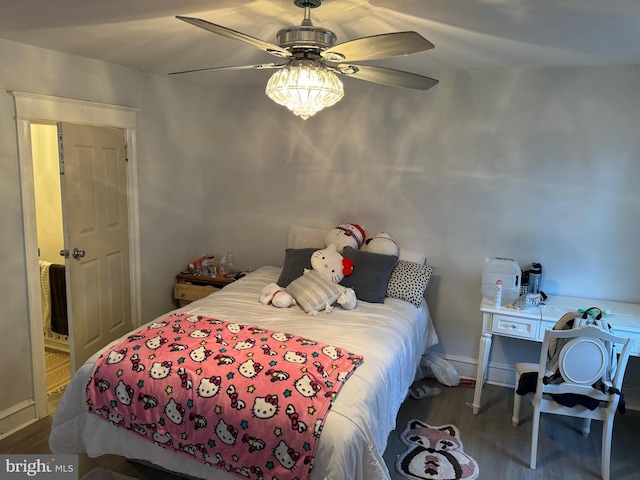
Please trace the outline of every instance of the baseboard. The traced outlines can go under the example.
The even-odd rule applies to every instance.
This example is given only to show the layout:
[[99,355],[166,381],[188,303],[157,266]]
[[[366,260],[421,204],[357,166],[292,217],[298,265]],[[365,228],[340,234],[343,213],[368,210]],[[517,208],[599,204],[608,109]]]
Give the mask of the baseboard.
[[[488,367],[486,383],[513,388],[515,384],[515,370],[513,365],[490,362]],[[476,379],[477,367],[478,363],[476,359],[450,355],[439,355],[453,365],[461,378]],[[625,384],[623,390],[627,409],[636,411],[640,411],[640,385]]]
[[36,409],[35,402],[31,399],[29,399],[0,412],[0,439],[4,438],[34,422],[37,420],[36,415]]

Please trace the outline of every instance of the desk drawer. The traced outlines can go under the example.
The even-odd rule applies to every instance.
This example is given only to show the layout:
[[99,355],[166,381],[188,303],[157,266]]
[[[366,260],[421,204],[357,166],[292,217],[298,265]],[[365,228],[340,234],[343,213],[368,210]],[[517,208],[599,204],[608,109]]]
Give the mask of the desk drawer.
[[492,332],[498,334],[507,336],[535,340],[536,340],[538,320],[526,319],[503,315],[498,315],[494,314],[492,324]]

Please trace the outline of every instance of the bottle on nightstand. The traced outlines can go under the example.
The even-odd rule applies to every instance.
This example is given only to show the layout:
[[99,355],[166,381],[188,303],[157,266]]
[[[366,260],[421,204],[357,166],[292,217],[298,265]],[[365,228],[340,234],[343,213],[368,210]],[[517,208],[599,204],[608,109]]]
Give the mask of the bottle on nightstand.
[[236,273],[235,268],[235,256],[233,251],[228,251],[226,257],[226,264],[227,276],[229,276],[233,277]]
[[227,260],[226,256],[223,256],[220,260],[218,268],[218,272],[220,276],[225,276],[227,273]]
[[494,301],[494,305],[497,309],[501,307],[502,297],[502,282],[501,280],[497,280],[495,286]]

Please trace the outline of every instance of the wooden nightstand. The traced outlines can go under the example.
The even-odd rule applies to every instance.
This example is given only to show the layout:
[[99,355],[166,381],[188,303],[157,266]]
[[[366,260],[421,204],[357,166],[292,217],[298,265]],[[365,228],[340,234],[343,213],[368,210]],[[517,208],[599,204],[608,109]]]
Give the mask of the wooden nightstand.
[[220,276],[212,277],[204,275],[194,275],[186,273],[181,273],[176,276],[176,283],[174,287],[174,298],[179,306],[183,307],[191,302],[204,297],[220,289],[234,281],[233,277],[228,277]]

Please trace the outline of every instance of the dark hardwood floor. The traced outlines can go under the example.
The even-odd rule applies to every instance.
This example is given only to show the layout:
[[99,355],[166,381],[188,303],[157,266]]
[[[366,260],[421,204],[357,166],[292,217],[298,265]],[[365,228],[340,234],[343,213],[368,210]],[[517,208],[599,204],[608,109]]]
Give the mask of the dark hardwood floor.
[[[473,400],[474,390],[470,388],[449,388],[440,386],[442,393],[436,397],[420,400],[407,399],[399,411],[396,429],[391,435],[384,457],[393,480],[403,479],[395,470],[395,460],[407,448],[397,439],[409,420],[417,418],[433,426],[452,424],[459,429],[465,452],[477,461],[480,472],[479,479],[538,480],[567,480],[600,479],[602,422],[592,422],[591,434],[587,437],[581,435],[582,420],[545,414],[541,417],[536,471],[529,468],[532,416],[532,408],[529,402],[523,401],[521,421],[518,427],[512,426],[513,389],[485,384],[482,397],[483,406],[478,415],[474,415],[470,406]],[[617,414],[614,423],[611,460],[611,480],[640,480],[640,412],[628,410],[624,415]],[[430,380],[428,384],[438,385]]]
[[[395,460],[406,448],[397,437],[410,419],[419,419],[433,426],[453,424],[459,428],[465,452],[476,460],[480,469],[480,479],[538,480],[600,478],[601,422],[593,422],[591,436],[583,437],[579,432],[580,420],[546,415],[541,420],[540,438],[537,470],[529,469],[529,449],[531,430],[531,415],[525,409],[520,427],[511,425],[513,390],[488,384],[483,391],[483,410],[476,416],[468,405],[473,400],[473,389],[461,387],[451,388],[440,386],[442,393],[436,397],[420,400],[406,399],[397,417],[397,428],[390,436],[384,456],[393,480],[402,480],[401,476],[395,471]],[[611,466],[611,480],[630,480],[640,478],[640,411],[628,411],[623,415],[618,414],[615,421]],[[181,477],[114,456],[104,456],[94,459],[79,454],[79,478],[97,466],[143,480],[174,480]],[[51,453],[47,442],[53,417],[48,416],[0,441],[0,453]],[[50,398],[50,405],[55,408],[58,398]],[[428,384],[437,385],[436,381],[428,380]]]

